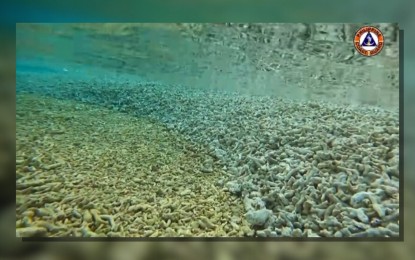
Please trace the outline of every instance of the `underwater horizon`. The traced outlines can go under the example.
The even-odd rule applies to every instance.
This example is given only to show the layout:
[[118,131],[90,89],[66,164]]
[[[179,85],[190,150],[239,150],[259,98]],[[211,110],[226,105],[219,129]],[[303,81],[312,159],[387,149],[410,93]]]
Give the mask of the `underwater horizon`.
[[395,24],[375,24],[383,33],[385,44],[380,53],[370,58],[357,53],[353,43],[354,35],[361,24],[226,24],[16,24],[16,237],[256,237],[279,238],[400,238],[400,232],[399,101],[399,70],[398,29]]

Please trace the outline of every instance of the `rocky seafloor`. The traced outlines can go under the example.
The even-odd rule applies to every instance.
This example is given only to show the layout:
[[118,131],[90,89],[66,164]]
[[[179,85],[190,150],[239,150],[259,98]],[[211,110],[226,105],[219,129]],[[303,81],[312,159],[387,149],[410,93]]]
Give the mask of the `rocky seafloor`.
[[[106,195],[116,201],[113,206],[97,210],[91,203],[90,195],[57,197],[65,180],[47,172],[44,176],[47,188],[36,182],[25,180],[32,174],[33,159],[17,147],[17,194],[23,198],[17,209],[17,235],[25,236],[24,231],[32,227],[29,222],[35,218],[42,222],[40,235],[64,235],[87,236],[91,235],[138,236],[245,236],[270,237],[399,237],[399,112],[364,106],[342,106],[326,102],[280,99],[275,97],[242,95],[235,93],[190,89],[153,83],[137,83],[132,81],[120,83],[69,80],[56,84],[52,80],[19,76],[17,85],[18,93],[36,93],[60,99],[78,101],[79,106],[90,104],[156,122],[170,134],[182,138],[186,145],[184,150],[199,155],[190,167],[174,173],[165,168],[161,178],[171,176],[169,195],[159,194],[166,189],[165,183],[144,174],[145,170],[132,173],[138,180],[136,191],[122,191],[117,188],[117,183],[129,181],[124,172],[126,164],[121,160],[122,156],[134,156],[134,153],[116,154],[111,165],[100,165],[115,178],[95,187],[91,192],[99,192],[107,184],[114,193]],[[54,213],[42,211],[46,203],[58,203],[72,201],[73,206]],[[111,148],[120,152],[121,146],[129,147],[131,143],[119,133]],[[179,180],[185,171],[190,181],[186,189],[174,189],[176,175]],[[83,174],[72,167],[72,173],[79,175],[79,182],[72,186],[92,185],[100,176],[90,176],[90,184],[83,183]],[[203,209],[193,211],[200,201],[213,203],[209,214]],[[31,204],[24,200],[35,193],[42,194],[53,201],[28,200]],[[52,158],[50,165],[44,165],[43,169],[66,164],[65,159]],[[143,181],[152,188],[145,189],[151,199],[143,198],[139,191]],[[111,207],[123,212],[133,210],[132,217],[111,212]],[[76,222],[74,231],[65,227],[65,222],[72,223],[71,218]],[[124,224],[136,223],[132,230],[120,229]],[[116,200],[120,193],[125,192],[126,201]],[[216,199],[226,197],[227,207]],[[62,150],[52,145],[44,151]],[[156,211],[166,201],[166,211]],[[75,162],[89,154],[74,156]],[[129,162],[132,167],[139,162],[138,158]],[[188,194],[198,198],[194,200],[185,199]],[[95,142],[105,143],[98,134]],[[202,180],[198,188],[190,184]],[[222,213],[220,205],[230,213]],[[56,222],[53,226],[49,225],[51,219]],[[77,202],[79,211],[73,211]],[[171,193],[178,197],[176,203]],[[57,179],[48,181],[51,175]],[[212,194],[205,190],[216,190]],[[16,134],[19,141],[19,127]]]
[[[219,171],[208,175],[199,173],[194,169],[201,166],[208,154],[191,152],[186,141],[179,136],[170,133],[161,125],[151,121],[116,112],[100,107],[83,104],[69,100],[61,100],[35,95],[17,95],[17,127],[18,131],[16,144],[17,204],[17,236],[82,236],[91,237],[102,236],[133,237],[180,236],[216,236],[243,235],[252,231],[247,222],[243,220],[243,207],[236,198],[214,186],[215,179],[221,175]],[[228,223],[233,223],[237,230],[231,230]]]

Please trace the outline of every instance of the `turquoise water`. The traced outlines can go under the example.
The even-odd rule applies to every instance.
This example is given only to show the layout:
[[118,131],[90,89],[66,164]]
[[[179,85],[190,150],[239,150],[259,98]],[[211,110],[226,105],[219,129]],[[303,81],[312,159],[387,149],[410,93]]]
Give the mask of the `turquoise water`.
[[[46,77],[47,71],[53,74],[61,73],[63,79],[86,79],[90,78],[122,81],[128,79],[163,82],[167,84],[183,85],[189,88],[202,89],[211,89],[249,92],[253,94],[284,94],[288,91],[279,91],[277,84],[281,86],[285,85],[279,76],[260,71],[248,58],[241,56],[242,52],[234,46],[230,46],[221,39],[221,30],[214,26],[203,33],[208,34],[210,29],[219,39],[217,43],[210,39],[198,38],[197,32],[193,35],[186,35],[176,27],[157,27],[153,28],[132,26],[124,33],[123,29],[116,29],[112,32],[97,32],[89,28],[85,29],[74,28],[69,25],[22,26],[17,29],[17,74],[41,73]],[[300,89],[297,93],[301,97]],[[297,90],[292,85],[291,89]]]
[[47,25],[40,26],[17,28],[17,73],[47,73],[64,73],[65,77],[82,79],[90,77],[99,79],[103,74],[107,77],[118,76],[138,77],[163,75],[163,70],[174,71],[178,62],[183,63],[186,58],[182,53],[187,51],[192,43],[179,38],[178,32],[160,31],[141,28],[134,34],[123,36],[96,33],[92,30],[73,29],[68,25]]
[[[399,236],[399,119],[397,109],[387,110],[376,103],[376,95],[384,96],[379,81],[368,82],[371,70],[358,71],[362,78],[353,78],[355,66],[325,59],[290,47],[291,42],[284,38],[289,47],[264,49],[266,45],[254,44],[237,32],[215,25],[204,29],[180,27],[176,25],[57,25],[18,25],[17,30],[16,79],[17,105],[17,187],[16,234],[51,236],[217,236],[262,237],[377,237],[390,238]],[[326,46],[328,41],[311,41],[296,40],[314,50]],[[347,98],[349,86],[355,88],[351,100]],[[375,98],[368,101],[361,98],[363,93]],[[340,71],[341,79],[331,74]],[[350,80],[356,80],[360,85],[353,85]],[[281,25],[281,31],[291,31]],[[377,87],[365,89],[360,86]]]

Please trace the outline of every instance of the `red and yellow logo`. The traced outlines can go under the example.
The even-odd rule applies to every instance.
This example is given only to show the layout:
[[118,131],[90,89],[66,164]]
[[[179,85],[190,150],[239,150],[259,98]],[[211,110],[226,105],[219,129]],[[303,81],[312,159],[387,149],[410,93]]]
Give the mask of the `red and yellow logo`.
[[354,45],[357,51],[361,54],[368,57],[373,56],[377,54],[382,50],[384,43],[384,39],[383,35],[381,31],[375,27],[370,26],[366,26],[361,28],[356,32],[354,39]]

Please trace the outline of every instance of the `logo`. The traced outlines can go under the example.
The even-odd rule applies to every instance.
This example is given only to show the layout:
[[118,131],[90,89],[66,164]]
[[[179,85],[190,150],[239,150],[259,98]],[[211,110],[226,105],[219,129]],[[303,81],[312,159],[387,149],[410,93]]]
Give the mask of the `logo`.
[[361,54],[368,57],[373,56],[377,54],[382,50],[384,43],[384,38],[382,32],[378,29],[374,27],[370,26],[366,26],[361,28],[356,32],[354,39],[354,45],[357,51]]

